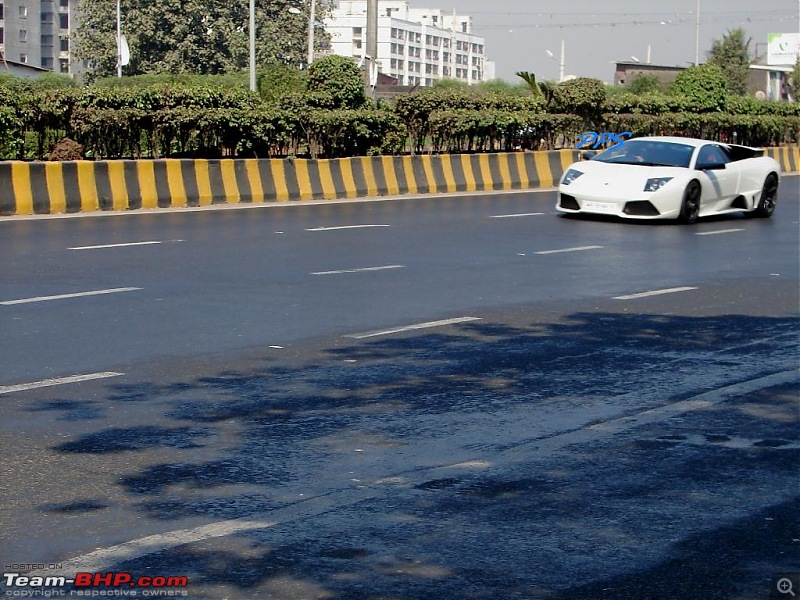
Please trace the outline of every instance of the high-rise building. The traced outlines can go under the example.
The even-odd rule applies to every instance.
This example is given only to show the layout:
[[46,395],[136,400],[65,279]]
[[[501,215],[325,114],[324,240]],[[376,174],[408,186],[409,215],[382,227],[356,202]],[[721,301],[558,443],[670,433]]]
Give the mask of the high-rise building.
[[74,73],[74,66],[71,61],[70,44],[70,34],[74,29],[78,0],[0,0],[0,51],[5,59],[12,61],[61,73]]
[[[484,38],[473,34],[472,17],[435,9],[411,8],[406,0],[378,0],[378,50],[376,59],[380,72],[398,79],[401,85],[430,86],[439,79],[454,79],[473,84],[495,78],[494,63],[486,59]],[[366,24],[367,0],[344,0],[340,2],[324,25],[331,38],[331,52],[338,55],[362,59],[366,45]]]

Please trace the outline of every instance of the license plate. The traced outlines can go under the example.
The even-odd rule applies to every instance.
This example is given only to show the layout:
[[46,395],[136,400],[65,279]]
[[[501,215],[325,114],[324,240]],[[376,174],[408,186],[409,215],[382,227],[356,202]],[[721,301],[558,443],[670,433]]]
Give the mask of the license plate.
[[583,204],[583,209],[589,211],[609,213],[616,213],[616,206],[612,203],[608,203],[589,201],[585,201]]

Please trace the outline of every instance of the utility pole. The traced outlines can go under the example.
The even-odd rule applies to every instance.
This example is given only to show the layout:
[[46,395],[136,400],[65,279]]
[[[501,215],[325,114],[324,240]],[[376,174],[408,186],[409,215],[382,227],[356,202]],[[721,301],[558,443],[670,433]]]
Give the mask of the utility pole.
[[315,52],[315,32],[316,10],[316,0],[311,0],[308,27],[308,38],[307,61],[307,65],[310,66],[314,60]]
[[116,17],[117,39],[117,77],[122,78],[122,42],[121,19],[121,9],[120,0],[117,0],[116,5]]
[[365,59],[365,91],[368,98],[374,103],[375,97],[375,85],[377,82],[377,59],[378,45],[377,41],[378,27],[378,0],[367,0],[366,47],[364,55]]
[[563,82],[565,78],[565,40],[562,39],[561,42],[560,63],[559,66],[559,82]]
[[256,91],[256,52],[255,45],[256,41],[255,20],[255,0],[249,0],[249,83],[249,87],[251,91]]
[[695,66],[699,66],[700,46],[700,10],[701,6],[700,4],[700,0],[697,0],[696,9],[696,25],[695,29],[696,45]]

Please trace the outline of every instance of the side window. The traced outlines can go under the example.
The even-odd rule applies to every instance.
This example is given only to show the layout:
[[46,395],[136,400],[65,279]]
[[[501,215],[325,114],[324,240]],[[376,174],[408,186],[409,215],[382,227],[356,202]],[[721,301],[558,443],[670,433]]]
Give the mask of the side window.
[[727,164],[732,160],[724,149],[716,145],[709,144],[702,147],[699,152],[696,164],[696,168],[701,168],[710,165]]

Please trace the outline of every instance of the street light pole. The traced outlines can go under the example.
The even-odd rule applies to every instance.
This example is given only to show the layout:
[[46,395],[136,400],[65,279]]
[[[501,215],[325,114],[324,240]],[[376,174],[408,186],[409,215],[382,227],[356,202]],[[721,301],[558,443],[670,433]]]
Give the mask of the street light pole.
[[315,42],[316,0],[311,0],[308,27],[308,38],[307,61],[308,66],[310,66],[314,60],[315,48]]
[[116,16],[117,38],[117,77],[122,78],[122,53],[121,10],[120,0],[117,0],[116,5]]
[[366,29],[366,47],[364,52],[365,76],[365,91],[368,98],[374,103],[375,95],[375,88],[377,72],[378,30],[378,0],[367,0]]
[[695,66],[699,66],[700,44],[700,0],[697,0],[696,9],[696,25],[695,29],[696,45]]
[[256,74],[255,29],[255,0],[249,0],[249,66],[250,76],[249,87],[251,91],[256,91]]

